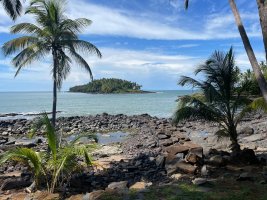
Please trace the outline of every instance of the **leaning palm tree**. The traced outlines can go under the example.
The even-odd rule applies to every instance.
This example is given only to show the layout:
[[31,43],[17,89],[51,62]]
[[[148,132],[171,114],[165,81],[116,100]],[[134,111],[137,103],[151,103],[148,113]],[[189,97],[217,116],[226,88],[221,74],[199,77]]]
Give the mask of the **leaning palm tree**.
[[[253,49],[246,31],[241,19],[238,9],[236,5],[235,0],[228,0],[235,19],[236,24],[245,49],[249,60],[255,75],[258,84],[265,102],[267,103],[267,82],[263,75]],[[267,5],[266,1],[262,0],[256,0],[258,7],[260,21],[263,37],[263,41],[265,49],[266,60],[267,62],[267,27],[266,29],[267,23],[267,17],[266,15]],[[189,0],[184,0],[185,4],[185,8],[187,9],[189,4]]]
[[62,81],[66,78],[70,71],[72,62],[73,60],[84,69],[88,71],[92,80],[92,73],[89,65],[80,53],[96,54],[99,58],[102,56],[100,51],[92,44],[90,42],[79,39],[77,34],[81,32],[85,27],[91,24],[91,21],[85,18],[79,18],[74,20],[67,18],[64,14],[66,2],[63,0],[32,0],[29,8],[27,8],[26,13],[34,16],[36,20],[36,24],[28,23],[22,23],[11,27],[11,33],[17,33],[30,34],[28,35],[17,38],[5,43],[2,48],[6,56],[19,52],[13,59],[12,62],[17,69],[15,76],[17,76],[21,69],[26,66],[31,64],[33,61],[37,61],[43,58],[47,55],[52,55],[52,61],[53,93],[52,124],[55,128],[57,99],[57,89],[60,89],[62,85]]
[[216,51],[206,62],[198,67],[195,72],[196,75],[200,73],[204,74],[204,81],[199,81],[183,75],[179,83],[181,86],[190,85],[199,89],[201,93],[197,95],[187,95],[180,98],[178,108],[174,115],[173,122],[176,123],[186,119],[202,119],[219,123],[220,129],[216,134],[219,136],[226,136],[230,137],[232,144],[232,151],[238,152],[240,149],[237,138],[237,126],[241,119],[245,116],[245,111],[251,110],[246,106],[252,101],[242,94],[248,84],[244,84],[238,87],[238,77],[239,71],[235,64],[234,54],[232,48],[226,53]]
[[21,0],[0,0],[0,1],[2,4],[5,10],[10,17],[14,20],[21,14],[22,9],[22,5],[20,1]]

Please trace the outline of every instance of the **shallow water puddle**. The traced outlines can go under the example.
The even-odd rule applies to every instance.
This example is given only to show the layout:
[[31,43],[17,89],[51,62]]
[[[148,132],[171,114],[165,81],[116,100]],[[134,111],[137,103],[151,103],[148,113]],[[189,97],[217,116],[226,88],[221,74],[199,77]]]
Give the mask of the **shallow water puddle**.
[[107,144],[114,143],[123,142],[129,134],[124,132],[118,131],[116,132],[111,132],[107,134],[105,134],[97,133],[98,143],[101,144],[105,145]]
[[[96,135],[98,144],[105,145],[113,143],[119,143],[124,141],[129,134],[129,133],[118,131],[117,132],[101,133],[97,133]],[[81,143],[86,144],[90,143],[94,141],[91,136],[84,136],[79,139],[80,144]],[[74,140],[79,135],[71,135],[66,138],[67,141],[70,142]]]

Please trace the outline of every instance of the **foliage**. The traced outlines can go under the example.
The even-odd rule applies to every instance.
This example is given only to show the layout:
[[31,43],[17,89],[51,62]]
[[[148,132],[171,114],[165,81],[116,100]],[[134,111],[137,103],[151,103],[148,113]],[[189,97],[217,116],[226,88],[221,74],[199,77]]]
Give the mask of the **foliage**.
[[22,5],[20,0],[1,0],[0,2],[1,2],[5,10],[10,17],[14,20],[21,14],[22,9]]
[[57,90],[61,88],[63,80],[65,80],[70,72],[73,60],[78,65],[89,73],[92,80],[93,77],[90,66],[81,54],[94,54],[100,57],[102,56],[100,51],[90,42],[79,39],[78,34],[82,32],[84,28],[90,25],[91,21],[85,18],[72,19],[66,18],[65,11],[66,0],[31,0],[30,5],[26,10],[26,14],[33,16],[36,22],[35,24],[27,22],[18,24],[11,27],[11,33],[19,33],[24,35],[11,40],[5,43],[2,48],[5,56],[17,54],[12,60],[13,65],[17,68],[16,77],[22,68],[33,63],[34,61],[38,61],[48,55],[51,55],[53,60],[52,68],[53,86],[53,97],[52,120],[52,126],[55,127],[56,122]]
[[[22,162],[27,164],[33,171],[35,179],[35,183],[38,185],[42,180],[41,178],[46,177],[46,182],[47,188],[49,192],[54,192],[55,186],[60,186],[64,182],[68,182],[72,172],[77,171],[83,166],[77,162],[80,157],[84,157],[84,162],[87,166],[91,166],[93,164],[90,156],[88,153],[88,149],[93,149],[95,145],[77,145],[78,137],[74,140],[61,147],[62,146],[57,147],[56,142],[56,134],[54,129],[47,115],[45,115],[40,119],[41,123],[38,123],[38,125],[44,124],[46,128],[46,134],[49,150],[50,151],[44,152],[37,152],[31,149],[27,148],[17,148],[9,151],[4,154],[1,158],[0,163],[4,163],[8,160],[14,160]],[[87,135],[87,137],[96,137],[92,133],[91,135]]]
[[112,78],[108,79],[104,78],[103,79],[95,80],[85,85],[77,86],[70,88],[70,92],[75,92],[94,93],[119,93],[136,92],[140,91],[141,86],[137,84],[137,83],[119,79]]
[[[244,111],[248,111],[247,107],[252,101],[243,95],[244,92],[247,87],[247,84],[238,85],[238,80],[239,70],[235,65],[235,61],[232,48],[226,53],[215,51],[209,59],[195,70],[196,75],[200,73],[204,74],[204,80],[200,81],[183,75],[179,83],[181,86],[190,85],[193,87],[197,87],[201,92],[201,94],[195,95],[188,95],[184,96],[179,99],[178,108],[173,117],[173,122],[176,123],[189,118],[194,119],[203,119],[216,122],[220,124],[220,130],[216,133],[221,136],[229,136],[233,144],[233,150],[239,150],[239,147],[237,139],[237,132],[236,127],[244,115]],[[245,110],[242,112],[239,110]]]
[[58,66],[56,73],[57,75],[56,79],[58,88],[60,88],[62,84],[62,80],[66,78],[70,71],[70,67],[73,60],[92,75],[90,67],[83,57],[78,52],[91,54],[92,52],[101,58],[101,53],[94,45],[87,41],[79,40],[77,34],[81,32],[86,27],[91,24],[91,21],[85,18],[80,18],[72,20],[68,18],[64,15],[66,2],[63,0],[32,0],[30,6],[26,9],[26,14],[30,14],[34,16],[36,24],[29,23],[27,22],[18,24],[11,27],[11,33],[21,33],[26,35],[13,39],[5,43],[2,48],[6,56],[20,52],[13,58],[12,62],[17,69],[16,76],[23,66],[29,65],[34,61],[38,60],[49,54],[56,55]]
[[[248,86],[244,92],[245,92],[249,95],[261,96],[261,91],[259,87],[258,83],[254,74],[249,68],[248,70],[240,74],[240,84],[248,83]],[[262,62],[259,64],[262,72],[265,78],[266,80],[267,78],[267,67],[266,63]]]

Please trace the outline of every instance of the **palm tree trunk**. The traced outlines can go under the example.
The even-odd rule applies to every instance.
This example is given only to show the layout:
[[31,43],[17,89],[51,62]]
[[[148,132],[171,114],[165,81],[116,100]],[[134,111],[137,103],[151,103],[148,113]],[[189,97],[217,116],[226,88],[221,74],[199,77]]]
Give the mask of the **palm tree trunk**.
[[232,141],[231,148],[232,152],[234,152],[235,153],[240,151],[240,149],[241,151],[240,146],[238,142],[237,135],[237,131],[235,126],[234,123],[231,123],[229,127],[229,132],[231,143]]
[[267,84],[265,79],[262,73],[259,65],[255,55],[245,29],[242,22],[240,15],[234,0],[229,0],[229,3],[230,5],[235,18],[236,23],[238,27],[239,32],[245,48],[247,54],[252,67],[254,72],[262,94],[264,98],[266,103],[267,103]]
[[57,75],[58,63],[56,51],[53,51],[53,99],[52,116],[52,125],[55,130],[56,127],[56,120],[57,104]]
[[263,39],[265,50],[265,56],[267,62],[267,3],[266,1],[258,0],[257,0],[259,15],[261,27],[262,31]]

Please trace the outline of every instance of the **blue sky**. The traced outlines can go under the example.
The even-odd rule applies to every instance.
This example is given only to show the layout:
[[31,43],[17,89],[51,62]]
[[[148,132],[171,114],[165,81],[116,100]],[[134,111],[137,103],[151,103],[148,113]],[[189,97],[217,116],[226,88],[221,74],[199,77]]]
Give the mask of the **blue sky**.
[[[80,37],[93,43],[101,50],[103,56],[101,60],[92,55],[84,55],[91,67],[95,78],[112,77],[125,79],[137,82],[142,85],[144,89],[183,89],[176,85],[180,75],[192,75],[196,66],[204,61],[215,50],[227,51],[233,45],[235,52],[237,65],[243,70],[250,68],[248,60],[243,47],[227,0],[192,0],[188,11],[184,11],[183,0],[77,0],[73,1],[69,0],[67,7],[67,15],[71,18],[85,17],[91,19],[93,23]],[[52,91],[51,66],[51,56],[39,61],[26,68],[14,79],[15,70],[10,61],[12,57],[5,58],[0,53],[0,91]],[[239,9],[259,61],[264,60],[264,51],[257,10],[256,1],[236,0]],[[73,65],[71,73],[64,83],[62,90],[66,90],[70,87],[79,84],[86,84],[89,80],[89,75],[84,71]],[[9,28],[14,24],[0,6],[0,45],[16,36],[9,34]],[[32,16],[26,15],[18,19],[15,23],[24,22],[34,22]]]

